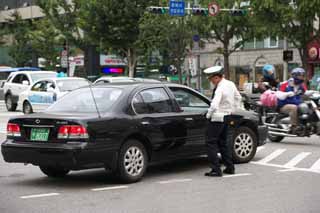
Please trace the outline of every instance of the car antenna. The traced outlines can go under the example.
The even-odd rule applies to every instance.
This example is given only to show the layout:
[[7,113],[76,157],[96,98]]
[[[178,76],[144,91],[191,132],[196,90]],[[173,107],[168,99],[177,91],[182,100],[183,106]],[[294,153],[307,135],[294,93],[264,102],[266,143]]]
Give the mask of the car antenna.
[[94,102],[95,106],[98,116],[99,120],[101,117],[101,116],[96,102],[92,88],[91,84],[89,84],[90,91]]

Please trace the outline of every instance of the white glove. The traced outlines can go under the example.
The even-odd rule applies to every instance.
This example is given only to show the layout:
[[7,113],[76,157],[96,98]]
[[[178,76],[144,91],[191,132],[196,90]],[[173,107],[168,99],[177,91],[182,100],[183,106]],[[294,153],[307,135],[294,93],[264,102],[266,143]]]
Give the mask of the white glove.
[[287,92],[287,97],[292,97],[296,94],[294,92],[290,91],[291,92]]
[[207,112],[206,115],[206,117],[208,120],[211,119],[211,113]]

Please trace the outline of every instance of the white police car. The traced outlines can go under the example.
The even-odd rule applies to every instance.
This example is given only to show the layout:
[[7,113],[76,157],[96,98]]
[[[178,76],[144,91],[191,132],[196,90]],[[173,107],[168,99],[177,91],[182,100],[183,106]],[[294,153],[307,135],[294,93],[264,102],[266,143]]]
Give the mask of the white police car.
[[25,91],[19,95],[18,105],[18,109],[21,110],[26,114],[43,111],[57,100],[67,93],[73,90],[82,87],[87,86],[91,83],[89,81],[83,78],[73,77],[64,77],[62,78],[52,78],[42,79],[36,82],[32,85]]

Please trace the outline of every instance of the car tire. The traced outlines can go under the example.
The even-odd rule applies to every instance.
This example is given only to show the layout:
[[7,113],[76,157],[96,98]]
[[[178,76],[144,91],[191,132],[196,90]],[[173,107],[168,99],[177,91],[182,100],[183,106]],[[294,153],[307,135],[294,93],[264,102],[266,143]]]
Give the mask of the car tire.
[[252,160],[255,155],[257,148],[257,137],[255,133],[249,127],[243,126],[241,126],[231,131],[229,137],[231,137],[232,143],[232,157],[234,162],[237,163],[246,163]]
[[5,96],[5,101],[6,107],[8,111],[15,111],[17,107],[17,104],[15,103],[13,103],[12,96],[9,94]]
[[46,175],[49,177],[58,178],[62,178],[66,176],[69,172],[71,170],[69,170],[62,168],[50,166],[39,166],[40,170]]
[[25,101],[23,104],[23,113],[25,114],[29,114],[33,113],[33,109],[31,105],[28,101]]
[[133,139],[126,141],[122,146],[119,154],[118,163],[118,172],[119,177],[123,182],[128,183],[133,183],[138,181],[141,180],[146,170],[148,162],[148,155],[146,150],[143,144],[136,140],[131,140]]

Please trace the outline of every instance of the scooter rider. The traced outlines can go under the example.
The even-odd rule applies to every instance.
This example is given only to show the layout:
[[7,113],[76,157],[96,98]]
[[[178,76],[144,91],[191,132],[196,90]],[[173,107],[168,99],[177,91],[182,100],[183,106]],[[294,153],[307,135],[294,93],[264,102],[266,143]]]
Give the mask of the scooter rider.
[[296,68],[292,70],[291,74],[292,78],[291,78],[287,81],[281,84],[280,88],[279,90],[283,92],[287,92],[287,98],[283,100],[278,99],[278,107],[282,113],[289,114],[291,123],[291,132],[294,133],[297,131],[298,119],[298,105],[302,103],[302,99],[301,97],[305,92],[307,89],[305,83],[304,85],[304,80],[305,70],[302,68]]
[[258,86],[259,92],[262,93],[269,89],[276,91],[279,84],[279,83],[275,78],[275,68],[274,66],[270,64],[267,64],[262,68],[263,78],[259,80]]

